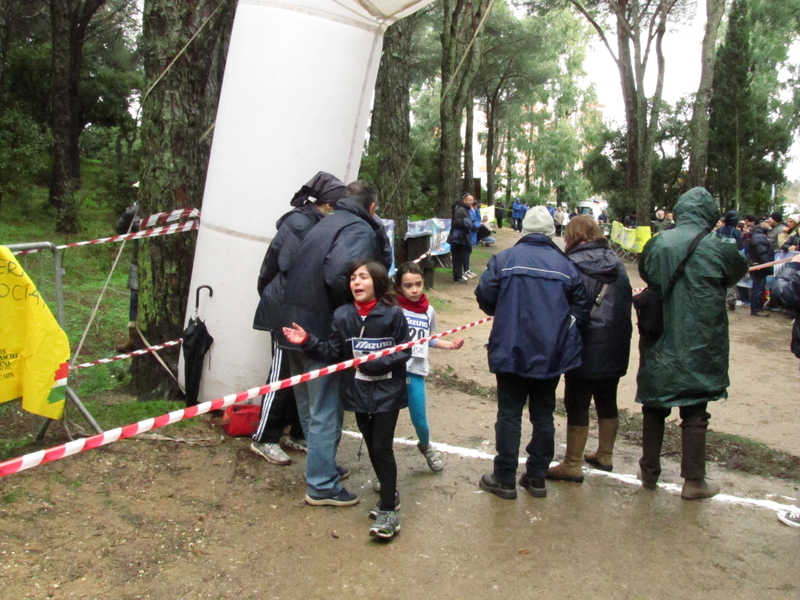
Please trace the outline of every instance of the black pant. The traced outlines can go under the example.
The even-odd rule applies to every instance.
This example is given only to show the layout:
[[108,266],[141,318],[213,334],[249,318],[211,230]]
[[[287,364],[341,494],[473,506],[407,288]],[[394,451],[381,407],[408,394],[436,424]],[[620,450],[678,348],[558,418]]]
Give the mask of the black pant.
[[462,244],[455,243],[451,243],[451,250],[453,277],[455,282],[459,282],[463,279],[464,263],[464,256],[470,249],[470,247]]
[[751,314],[763,311],[763,293],[765,290],[767,277],[766,273],[762,274],[758,273],[758,271],[751,272],[752,287],[750,301]]
[[599,419],[612,419],[618,417],[617,400],[617,391],[619,378],[589,379],[566,375],[565,380],[565,395],[564,399],[567,415],[568,425],[589,426],[589,408],[593,397],[594,397],[597,414]]
[[363,436],[373,468],[381,485],[379,510],[394,510],[397,485],[397,467],[393,450],[393,441],[399,410],[372,414],[360,413],[355,413],[358,427]]
[[497,455],[494,460],[494,478],[503,485],[511,485],[515,483],[516,473],[519,462],[519,451],[521,436],[521,418],[525,403],[529,404],[530,421],[533,427],[530,443],[526,447],[529,456],[526,462],[526,474],[531,478],[544,478],[554,454],[554,440],[555,430],[553,418],[555,407],[555,391],[560,377],[548,379],[532,379],[509,373],[496,373],[498,402],[497,419],[495,426],[496,447]]
[[[262,398],[262,402],[258,427],[253,435],[254,441],[262,443],[278,443],[286,426],[291,424],[290,435],[296,439],[305,439],[299,417],[293,388],[290,387],[266,394]],[[277,344],[277,336],[271,333],[272,341],[272,363],[267,383],[273,383],[291,376],[289,361]]]
[[[681,477],[688,479],[705,478],[705,438],[710,415],[707,411],[708,402],[678,407],[681,419],[682,441]],[[661,472],[660,459],[666,419],[671,413],[671,408],[659,408],[643,405],[642,409],[643,419],[642,456],[640,464],[644,481],[656,482]]]
[[503,217],[501,216],[495,216],[498,229],[502,229],[503,225]]

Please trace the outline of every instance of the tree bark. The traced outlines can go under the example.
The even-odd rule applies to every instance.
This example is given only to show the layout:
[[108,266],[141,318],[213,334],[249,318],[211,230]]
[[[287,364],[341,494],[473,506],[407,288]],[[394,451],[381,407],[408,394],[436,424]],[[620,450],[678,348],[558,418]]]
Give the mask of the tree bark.
[[410,122],[410,93],[411,83],[410,62],[413,36],[421,20],[418,13],[396,22],[387,29],[377,78],[370,131],[369,155],[377,155],[377,170],[375,183],[379,190],[379,201],[381,217],[395,220],[395,245],[398,263],[405,260],[403,242],[407,227],[409,191],[409,173],[411,157]]
[[463,164],[464,174],[464,180],[463,189],[469,191],[474,191],[474,158],[473,147],[474,125],[474,100],[471,93],[467,104],[465,118],[466,124],[465,128],[464,151],[464,160]]
[[[459,197],[459,186],[463,180],[461,172],[462,141],[460,131],[464,110],[470,94],[471,85],[479,66],[480,54],[480,37],[478,27],[490,0],[478,0],[473,4],[463,0],[442,0],[443,16],[443,25],[441,37],[442,51],[440,111],[440,133],[439,172],[440,194],[436,214],[448,218],[451,213],[451,206]],[[458,68],[463,57],[463,64]]]
[[706,175],[708,155],[709,127],[709,108],[714,72],[715,48],[719,28],[725,9],[726,0],[706,0],[706,11],[707,19],[702,46],[701,76],[693,107],[693,112],[690,124],[690,160],[688,172],[688,179],[689,187],[704,186],[706,181]]
[[496,183],[495,185],[496,169],[495,155],[496,149],[496,125],[494,105],[491,98],[486,98],[486,126],[487,130],[486,135],[486,155],[487,177],[487,197],[494,198]]
[[[180,3],[169,0],[145,0],[143,15],[143,39],[146,92],[143,98],[141,136],[143,150],[140,191],[140,213],[145,215],[181,208],[200,208],[211,145],[210,129],[214,123],[236,0],[186,0]],[[152,344],[181,337],[191,277],[196,233],[183,233],[167,236],[150,238],[143,244],[139,259],[140,286],[139,307],[140,329]],[[151,356],[134,359],[132,367],[134,390],[143,400],[177,393],[177,385]],[[177,371],[177,353],[162,355],[168,366]],[[186,43],[197,33],[187,47]]]
[[74,193],[80,182],[80,152],[78,142],[83,125],[80,121],[80,77],[83,58],[83,48],[87,31],[93,17],[106,0],[55,0],[50,2],[52,41],[52,81],[53,141],[51,183],[49,194],[49,202],[57,208],[56,231],[63,233],[78,233],[78,212]]

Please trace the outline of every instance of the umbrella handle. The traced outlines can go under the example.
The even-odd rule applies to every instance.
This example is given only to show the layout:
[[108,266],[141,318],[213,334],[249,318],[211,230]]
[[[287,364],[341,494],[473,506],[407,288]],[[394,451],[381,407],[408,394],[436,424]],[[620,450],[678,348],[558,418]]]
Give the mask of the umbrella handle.
[[213,288],[209,285],[200,285],[196,290],[196,302],[194,316],[195,320],[198,316],[199,306],[200,291],[205,288],[209,290],[209,297],[213,297]]

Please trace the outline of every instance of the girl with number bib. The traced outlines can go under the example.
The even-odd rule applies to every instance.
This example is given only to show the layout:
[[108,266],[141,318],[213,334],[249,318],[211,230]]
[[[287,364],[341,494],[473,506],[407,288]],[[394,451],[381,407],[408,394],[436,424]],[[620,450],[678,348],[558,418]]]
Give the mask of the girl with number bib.
[[[426,400],[425,377],[429,374],[428,347],[457,350],[463,346],[464,340],[460,338],[450,340],[436,339],[427,343],[413,346],[411,358],[406,365],[407,370],[406,381],[410,416],[419,440],[417,447],[424,456],[430,469],[435,472],[441,471],[444,465],[441,454],[430,446],[430,432],[426,417]],[[436,329],[435,309],[429,303],[424,291],[422,269],[412,261],[401,264],[396,273],[394,289],[399,304],[407,320],[410,340],[421,339],[430,336]]]
[[[407,363],[412,351],[408,349],[357,365],[353,371],[343,374],[340,380],[343,409],[354,412],[374,469],[382,485],[379,504],[370,511],[370,517],[377,519],[370,529],[370,536],[381,538],[392,538],[400,529],[399,512],[400,502],[397,490],[397,468],[392,445],[399,411],[408,405],[405,381]],[[371,261],[357,261],[347,271],[354,302],[339,307],[334,313],[330,338],[326,341],[321,341],[294,322],[292,328],[282,328],[288,342],[300,345],[305,353],[318,360],[335,362],[365,355],[409,341],[407,323],[402,311],[396,306],[390,291],[387,271],[381,264]]]

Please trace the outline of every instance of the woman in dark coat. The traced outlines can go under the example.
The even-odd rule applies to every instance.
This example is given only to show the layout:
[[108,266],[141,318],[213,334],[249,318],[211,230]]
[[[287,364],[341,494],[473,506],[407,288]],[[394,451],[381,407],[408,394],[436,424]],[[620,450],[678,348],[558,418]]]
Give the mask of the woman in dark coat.
[[[547,478],[582,483],[582,459],[606,471],[612,471],[612,455],[618,426],[617,389],[620,378],[626,374],[630,355],[632,290],[625,268],[615,253],[610,250],[599,226],[590,215],[578,215],[567,223],[564,234],[567,254],[578,268],[592,305],[589,325],[580,328],[583,345],[582,365],[565,374],[565,404],[567,412],[567,446],[564,461],[548,470]],[[599,420],[599,442],[597,451],[583,454],[589,431],[589,409],[593,396]]]

